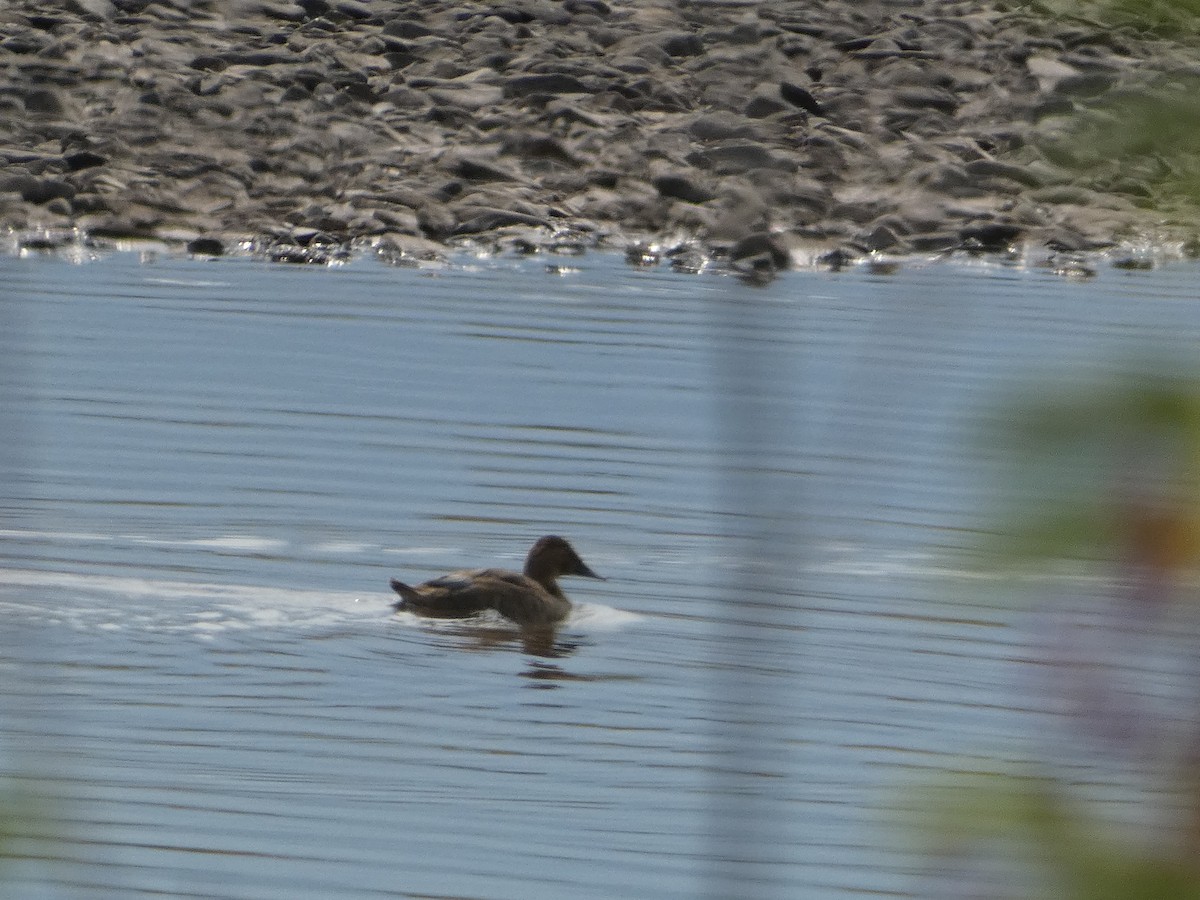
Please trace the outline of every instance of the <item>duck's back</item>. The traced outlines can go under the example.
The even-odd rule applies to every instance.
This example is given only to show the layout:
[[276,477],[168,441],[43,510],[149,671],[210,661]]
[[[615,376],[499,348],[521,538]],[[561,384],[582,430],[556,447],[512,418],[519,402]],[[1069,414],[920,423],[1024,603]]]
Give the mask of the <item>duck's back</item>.
[[564,617],[569,610],[569,602],[551,594],[536,581],[522,574],[501,569],[477,569],[453,572],[411,588],[394,582],[393,586],[404,599],[400,607],[431,616],[455,618],[472,616],[486,609],[494,609],[514,621],[535,624],[554,622]]

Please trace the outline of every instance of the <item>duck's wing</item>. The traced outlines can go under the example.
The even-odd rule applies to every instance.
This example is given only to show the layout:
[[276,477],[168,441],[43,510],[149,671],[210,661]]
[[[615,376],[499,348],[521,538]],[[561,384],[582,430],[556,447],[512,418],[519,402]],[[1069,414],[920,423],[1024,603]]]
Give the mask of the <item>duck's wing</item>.
[[478,569],[452,572],[411,588],[393,583],[393,587],[404,599],[396,608],[431,616],[453,618],[469,617],[487,609],[494,608],[513,592],[538,588],[535,582],[518,573],[497,569]]
[[570,611],[570,602],[561,595],[555,596],[533,579],[522,574],[500,570],[491,570],[487,575],[491,600],[490,606],[506,617],[524,626],[550,626],[564,619]]

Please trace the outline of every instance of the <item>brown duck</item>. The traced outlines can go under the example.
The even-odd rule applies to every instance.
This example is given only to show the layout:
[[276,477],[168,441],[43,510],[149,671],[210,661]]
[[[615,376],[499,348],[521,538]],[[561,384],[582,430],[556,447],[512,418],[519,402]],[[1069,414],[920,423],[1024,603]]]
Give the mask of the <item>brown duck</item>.
[[601,578],[588,567],[565,539],[557,536],[546,536],[539,539],[530,550],[521,573],[493,568],[457,571],[412,587],[395,579],[391,579],[391,587],[402,598],[394,608],[426,616],[446,618],[465,618],[491,608],[523,626],[552,625],[566,618],[572,606],[557,584],[557,577],[567,575]]

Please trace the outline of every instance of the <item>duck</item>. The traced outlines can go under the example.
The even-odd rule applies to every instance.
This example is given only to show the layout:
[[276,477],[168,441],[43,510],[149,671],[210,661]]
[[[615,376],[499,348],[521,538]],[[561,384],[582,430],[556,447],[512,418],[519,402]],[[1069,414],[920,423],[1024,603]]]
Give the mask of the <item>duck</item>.
[[393,605],[396,610],[437,618],[466,618],[491,609],[522,626],[551,626],[565,620],[573,606],[556,582],[560,576],[578,576],[604,580],[585,563],[567,540],[556,535],[548,535],[537,540],[528,553],[521,573],[495,568],[456,571],[414,586],[392,578],[389,585],[402,598]]

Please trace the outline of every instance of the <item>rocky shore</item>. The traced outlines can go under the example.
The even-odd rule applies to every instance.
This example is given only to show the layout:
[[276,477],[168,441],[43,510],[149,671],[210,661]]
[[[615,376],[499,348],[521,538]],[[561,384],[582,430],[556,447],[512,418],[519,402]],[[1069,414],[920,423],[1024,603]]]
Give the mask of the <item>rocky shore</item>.
[[1155,73],[1200,69],[1193,51],[1078,19],[1054,20],[1016,6],[965,0],[805,0],[799,3],[737,0],[516,0],[483,4],[461,0],[71,0],[55,4],[17,0],[0,9],[0,222],[14,247],[51,247],[63,241],[149,238],[200,253],[257,252],[285,261],[320,261],[366,248],[398,260],[436,257],[460,242],[531,252],[621,248],[636,262],[670,254],[686,269],[715,256],[752,268],[840,262],[873,253],[1004,252],[1019,244],[1049,255],[1084,252],[1173,233],[1137,202],[1138,190],[1099,190],[1047,158],[1035,140],[1039,130],[1104,94],[1136,87]]

